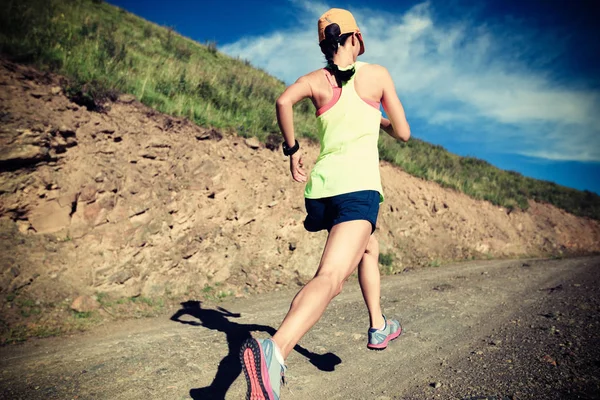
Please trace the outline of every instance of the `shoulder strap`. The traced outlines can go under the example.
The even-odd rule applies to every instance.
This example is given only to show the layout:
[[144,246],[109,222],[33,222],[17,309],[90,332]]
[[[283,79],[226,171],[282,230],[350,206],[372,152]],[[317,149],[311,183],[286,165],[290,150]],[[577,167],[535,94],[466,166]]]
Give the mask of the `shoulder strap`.
[[338,87],[336,83],[335,85],[333,81],[332,83],[332,75],[327,68],[323,68],[323,70],[327,79],[330,84],[332,88],[336,88]]

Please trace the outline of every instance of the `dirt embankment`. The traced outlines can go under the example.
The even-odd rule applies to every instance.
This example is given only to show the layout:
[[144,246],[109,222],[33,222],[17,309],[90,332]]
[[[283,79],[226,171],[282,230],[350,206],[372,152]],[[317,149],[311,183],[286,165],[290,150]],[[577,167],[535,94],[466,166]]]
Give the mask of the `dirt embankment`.
[[[26,292],[43,301],[60,301],[81,294],[107,293],[117,296],[181,296],[195,294],[206,285],[218,285],[239,295],[302,283],[315,272],[326,234],[309,234],[304,231],[303,185],[291,182],[286,161],[279,150],[271,151],[259,143],[197,126],[187,121],[159,114],[126,95],[108,105],[106,113],[92,112],[71,102],[63,93],[57,77],[4,61],[0,63],[0,118],[1,122],[0,179],[0,242],[1,260],[0,293]],[[600,223],[574,216],[549,205],[533,203],[527,212],[512,212],[413,177],[386,163],[381,163],[385,197],[376,234],[383,252],[391,256],[390,273],[419,266],[436,266],[446,261],[478,258],[600,252]],[[317,156],[318,146],[301,143],[309,167]]]

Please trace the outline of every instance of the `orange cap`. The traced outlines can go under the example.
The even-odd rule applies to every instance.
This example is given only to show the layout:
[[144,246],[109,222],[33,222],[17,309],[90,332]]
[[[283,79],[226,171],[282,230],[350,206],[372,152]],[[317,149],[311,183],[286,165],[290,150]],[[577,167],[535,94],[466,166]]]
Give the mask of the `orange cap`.
[[[341,34],[350,33],[361,33],[353,16],[349,11],[343,9],[333,8],[323,14],[318,21],[318,27],[319,43],[325,39],[325,28],[332,23],[337,23],[340,27]],[[363,54],[365,50],[362,37],[359,37],[361,47],[359,55]]]

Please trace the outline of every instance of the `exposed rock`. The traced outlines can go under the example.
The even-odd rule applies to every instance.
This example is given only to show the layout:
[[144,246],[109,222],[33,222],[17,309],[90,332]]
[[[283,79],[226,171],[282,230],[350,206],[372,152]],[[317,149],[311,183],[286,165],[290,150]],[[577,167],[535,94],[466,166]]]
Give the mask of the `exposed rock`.
[[49,160],[49,148],[31,144],[17,144],[10,146],[2,146],[0,149],[0,170],[5,169],[11,169],[37,163],[43,160]]
[[39,206],[30,213],[28,215],[28,220],[37,233],[54,233],[66,228],[69,226],[71,218],[70,215],[72,209],[68,206],[62,208],[58,201],[50,201]]
[[113,185],[108,184],[103,187],[108,188],[109,188],[109,190],[103,189],[104,193],[97,201],[101,208],[103,208],[107,210],[112,210],[115,206],[116,205],[115,196],[111,194],[116,190]]
[[[84,219],[83,212],[79,212],[74,213],[71,219],[71,222],[69,226],[69,236],[74,239],[78,239],[85,236],[94,228]],[[84,207],[83,204],[77,207]]]
[[97,226],[107,222],[107,210],[103,208],[99,203],[94,203],[90,204],[84,205],[83,204],[81,212],[83,212],[83,218],[86,223],[91,226]]
[[67,137],[66,140],[66,144],[67,148],[76,146],[78,143],[76,139],[72,137]]
[[82,190],[79,196],[79,201],[82,202],[92,202],[96,200],[96,196],[98,189],[94,184],[87,184]]
[[135,96],[134,96],[130,94],[123,94],[118,97],[118,101],[119,101],[122,103],[129,104],[135,101],[136,100]]
[[194,255],[200,250],[201,244],[199,241],[194,240],[189,243],[186,246],[182,252],[182,258],[184,259],[188,259],[192,257]]
[[73,310],[77,312],[91,312],[97,310],[100,306],[99,302],[95,299],[89,296],[84,295],[76,298],[72,303],[70,307]]
[[148,148],[171,148],[172,146],[168,143],[163,140],[157,139],[151,139],[149,143],[145,146]]
[[35,98],[37,99],[42,98],[42,97],[47,95],[48,94],[47,92],[37,91],[32,91],[34,92],[30,92],[30,95]]
[[58,133],[63,137],[66,138],[70,137],[74,137],[76,136],[76,132],[75,130],[64,125],[60,125],[62,126],[58,129]]
[[72,207],[74,202],[76,202],[78,194],[76,192],[72,192],[61,196],[56,199],[61,207]]
[[225,264],[224,264],[220,266],[220,268],[214,273],[213,280],[215,282],[225,282],[231,275],[231,273],[229,265]]
[[196,139],[201,140],[205,140],[209,139],[212,140],[219,141],[223,139],[223,137],[222,133],[214,129],[209,129],[195,135]]
[[246,138],[244,141],[245,144],[252,149],[254,149],[255,150],[260,148],[261,146],[260,142],[256,137],[252,137],[250,138]]
[[61,136],[57,136],[51,140],[50,145],[53,150],[55,150],[56,154],[61,154],[65,152],[67,148],[67,144],[66,140],[62,137]]
[[141,152],[140,153],[139,155],[143,158],[154,160],[158,158],[159,157],[157,153],[152,151],[145,150]]
[[133,277],[133,276],[130,270],[120,270],[108,278],[108,281],[112,283],[123,284],[127,281]]
[[107,214],[107,218],[110,223],[116,223],[127,220],[129,217],[129,211],[126,207],[119,203],[116,203],[114,209],[113,209]]
[[18,220],[14,222],[17,224],[18,229],[21,234],[27,234],[31,227],[31,225],[29,222],[29,221]]

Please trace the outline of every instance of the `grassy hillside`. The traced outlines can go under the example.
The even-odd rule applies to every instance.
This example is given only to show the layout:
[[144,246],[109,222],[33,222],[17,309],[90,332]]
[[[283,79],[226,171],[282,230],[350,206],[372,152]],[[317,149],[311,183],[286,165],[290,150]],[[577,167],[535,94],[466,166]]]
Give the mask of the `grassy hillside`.
[[509,209],[528,209],[528,199],[552,204],[576,215],[600,219],[600,196],[590,191],[581,191],[558,185],[552,182],[538,180],[526,177],[517,172],[498,169],[487,162],[473,157],[462,157],[449,152],[441,147],[414,138],[405,144],[398,143],[386,135],[380,139],[380,157],[399,166],[412,175],[436,182],[445,187],[449,187],[462,192],[474,198],[486,200]]
[[[210,125],[220,128],[232,128],[242,135],[263,137],[278,130],[273,109],[275,100],[285,87],[282,82],[240,60],[233,59],[218,52],[214,44],[202,45],[181,36],[170,29],[157,26],[129,13],[101,1],[83,0],[7,0],[1,5],[0,34],[0,50],[23,62],[32,62],[43,68],[64,74],[73,80],[69,89],[72,94],[82,91],[84,96],[97,97],[108,95],[114,90],[133,94],[144,103],[164,113],[186,117],[201,125]],[[307,134],[313,129],[308,110],[309,104],[302,104],[298,118],[300,132]]]
[[[256,136],[263,140],[271,134],[278,134],[274,107],[275,99],[284,89],[284,83],[243,61],[220,54],[214,43],[200,44],[181,36],[170,29],[158,26],[99,0],[5,0],[0,6],[0,51],[21,62],[32,63],[43,69],[54,71],[69,77],[66,92],[93,107],[104,97],[110,97],[117,92],[131,93],[147,105],[167,114],[186,117],[200,125],[209,125],[245,136]],[[548,202],[577,215],[600,219],[600,196],[563,187],[552,183],[526,178],[515,172],[502,171],[481,160],[451,154],[442,148],[414,139],[403,145],[382,135],[380,150],[382,158],[396,164],[412,174],[508,208],[528,208],[527,199]],[[306,100],[295,107],[296,129],[299,136],[315,139],[315,124],[312,104]]]

